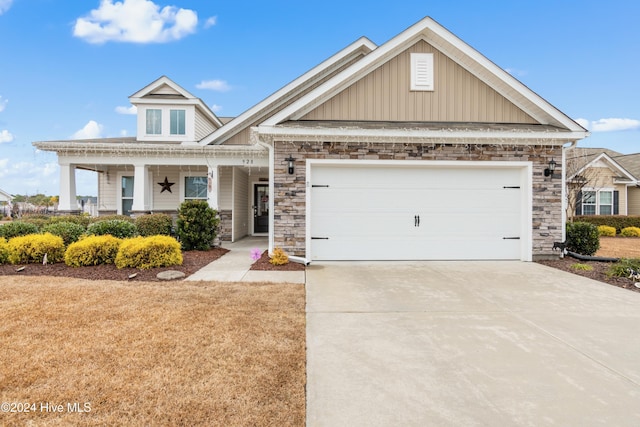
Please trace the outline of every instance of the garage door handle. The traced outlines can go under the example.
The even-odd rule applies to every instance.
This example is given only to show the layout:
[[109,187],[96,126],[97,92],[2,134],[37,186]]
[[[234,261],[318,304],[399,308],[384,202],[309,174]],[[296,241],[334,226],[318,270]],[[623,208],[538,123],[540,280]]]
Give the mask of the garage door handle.
[[419,215],[415,215],[414,218],[414,227],[419,227],[420,225],[420,217]]
[[521,238],[519,237],[503,237],[504,240],[518,240]]

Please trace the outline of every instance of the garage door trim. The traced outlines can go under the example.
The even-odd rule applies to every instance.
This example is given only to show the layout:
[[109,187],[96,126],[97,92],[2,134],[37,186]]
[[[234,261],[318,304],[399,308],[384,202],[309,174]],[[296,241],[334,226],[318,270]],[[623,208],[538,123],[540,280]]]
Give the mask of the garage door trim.
[[426,160],[348,160],[320,159],[306,159],[306,205],[305,209],[306,217],[306,231],[305,239],[307,259],[311,259],[312,251],[311,221],[313,208],[311,195],[314,167],[328,166],[333,167],[395,167],[402,166],[446,169],[451,168],[487,169],[505,168],[516,169],[520,170],[521,200],[521,212],[520,257],[521,261],[532,261],[532,240],[533,236],[532,223],[532,176],[533,164],[529,161],[524,162],[504,161],[448,161]]

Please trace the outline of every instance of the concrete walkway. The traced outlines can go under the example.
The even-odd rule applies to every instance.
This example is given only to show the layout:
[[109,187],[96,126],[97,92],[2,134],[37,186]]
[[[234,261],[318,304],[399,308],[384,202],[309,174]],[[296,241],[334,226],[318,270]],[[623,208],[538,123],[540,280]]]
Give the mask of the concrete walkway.
[[184,280],[191,281],[260,282],[301,283],[305,283],[305,271],[254,271],[249,269],[254,261],[251,258],[251,250],[258,247],[262,251],[267,250],[268,244],[266,237],[246,237],[234,243],[224,242],[221,246],[231,251],[217,260],[209,264]]
[[404,263],[342,262],[312,264],[307,270],[307,426],[640,426],[640,294],[533,263],[513,262],[422,262]]

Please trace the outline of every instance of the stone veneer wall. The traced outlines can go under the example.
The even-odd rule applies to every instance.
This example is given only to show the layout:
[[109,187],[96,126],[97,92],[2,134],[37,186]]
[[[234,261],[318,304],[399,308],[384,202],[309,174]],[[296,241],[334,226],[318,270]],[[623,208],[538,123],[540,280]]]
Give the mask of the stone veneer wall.
[[222,241],[232,241],[232,210],[220,210],[218,211],[220,219],[218,238]]
[[[532,250],[534,259],[558,257],[558,252],[552,252],[553,242],[562,240],[562,181],[559,177],[561,173],[562,146],[547,146],[519,144],[484,144],[480,145],[466,144],[364,143],[300,142],[296,143],[275,141],[274,145],[275,157],[274,176],[274,198],[275,206],[274,245],[296,256],[305,256],[305,240],[306,214],[305,210],[306,178],[306,159],[383,160],[428,160],[501,161],[533,161],[532,195],[533,201],[532,226],[533,231]],[[551,159],[555,159],[558,164],[553,180],[544,176],[544,171]],[[287,164],[285,160],[291,154],[295,159],[295,172],[292,176],[287,173]]]

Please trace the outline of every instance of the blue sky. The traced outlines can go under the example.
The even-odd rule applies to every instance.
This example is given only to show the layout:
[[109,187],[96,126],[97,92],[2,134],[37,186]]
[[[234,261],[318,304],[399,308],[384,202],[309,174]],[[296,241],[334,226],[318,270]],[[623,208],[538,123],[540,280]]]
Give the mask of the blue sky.
[[[30,142],[91,137],[135,136],[135,116],[131,114],[128,97],[164,74],[210,105],[218,115],[234,117],[363,35],[380,45],[424,17],[430,16],[561,110],[593,131],[580,146],[609,148],[625,153],[640,152],[640,24],[640,4],[637,0],[583,1],[540,0],[442,1],[301,1],[101,0],[64,2],[53,0],[0,0],[0,188],[12,194],[58,194],[58,168],[55,154],[35,151]],[[78,195],[96,194],[95,178],[89,173],[78,173]]]

